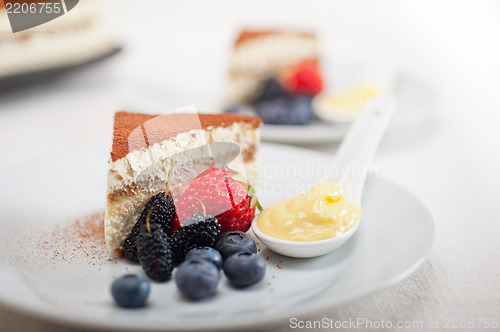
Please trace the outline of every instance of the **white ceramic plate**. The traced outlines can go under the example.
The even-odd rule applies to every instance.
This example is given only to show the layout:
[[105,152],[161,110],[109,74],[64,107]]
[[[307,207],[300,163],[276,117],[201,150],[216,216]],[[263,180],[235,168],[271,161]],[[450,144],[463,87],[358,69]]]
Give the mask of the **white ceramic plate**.
[[[401,75],[398,80],[395,96],[397,103],[397,111],[392,120],[388,130],[395,130],[402,129],[422,123],[430,119],[433,114],[436,96],[432,88],[410,75]],[[262,129],[262,138],[264,141],[300,144],[333,142],[341,140],[348,131],[350,123],[328,123],[317,119],[313,124],[302,126],[280,125],[264,125]]]
[[[148,67],[140,66],[130,66],[136,70],[125,71],[120,79],[119,98],[126,109],[136,109],[153,114],[161,114],[185,106],[195,104],[200,112],[216,113],[223,110],[222,100],[223,92],[223,87],[213,82],[224,82],[224,71],[208,62],[196,62],[176,63],[174,67],[164,63],[160,66],[154,60]],[[434,114],[434,107],[436,103],[436,92],[433,87],[410,74],[396,71],[395,96],[398,103],[397,111],[392,120],[388,130],[402,129],[420,124],[430,119]],[[263,125],[262,130],[262,140],[271,142],[300,144],[323,143],[339,141],[343,138],[347,131],[350,123],[331,124],[317,119],[313,124],[301,126],[281,125]],[[374,68],[364,68],[359,64],[341,60],[337,61],[326,57],[324,75],[327,87],[327,91],[333,89],[340,89],[357,82]],[[380,69],[381,73],[394,72],[389,69]],[[195,78],[185,73],[196,73]]]
[[[7,306],[41,317],[74,325],[128,330],[231,329],[242,327],[256,327],[283,321],[330,307],[342,304],[394,284],[409,275],[424,260],[432,245],[434,234],[432,217],[424,206],[406,190],[384,179],[370,178],[367,183],[363,206],[364,214],[359,230],[349,242],[334,253],[312,259],[291,259],[273,253],[259,244],[259,254],[267,260],[267,272],[264,282],[244,290],[233,289],[222,279],[215,297],[196,303],[188,302],[179,295],[173,281],[161,284],[153,283],[148,307],[136,310],[121,309],[114,305],[108,290],[114,278],[127,272],[142,273],[139,266],[108,256],[102,243],[90,248],[83,236],[77,236],[68,226],[74,223],[73,219],[104,210],[104,205],[108,154],[104,151],[83,150],[73,153],[51,157],[0,172],[0,223],[2,231],[0,235],[0,302]],[[263,145],[259,155],[261,163],[261,201],[264,206],[290,195],[296,194],[315,182],[327,178],[326,167],[331,161],[330,156],[313,151],[278,145]]]

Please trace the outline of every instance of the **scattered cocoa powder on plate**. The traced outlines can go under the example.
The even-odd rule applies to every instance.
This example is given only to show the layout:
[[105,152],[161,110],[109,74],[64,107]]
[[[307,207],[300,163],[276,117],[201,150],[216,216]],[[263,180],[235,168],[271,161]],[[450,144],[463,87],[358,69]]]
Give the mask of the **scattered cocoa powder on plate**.
[[62,261],[69,262],[85,259],[97,264],[116,259],[116,255],[110,254],[107,249],[104,234],[104,217],[102,213],[96,213],[73,221],[66,224],[58,225],[49,230],[40,236],[37,247],[39,248],[41,253],[44,253],[46,259],[57,261]]

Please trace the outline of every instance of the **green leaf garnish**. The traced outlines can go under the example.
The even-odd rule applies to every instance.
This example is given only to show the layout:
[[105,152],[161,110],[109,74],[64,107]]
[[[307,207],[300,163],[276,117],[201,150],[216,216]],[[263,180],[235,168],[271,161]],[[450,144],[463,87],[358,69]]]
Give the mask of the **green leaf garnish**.
[[248,186],[247,181],[245,177],[239,174],[232,176],[232,179],[241,183]]
[[259,209],[260,213],[264,210],[262,206],[258,200],[255,194],[255,190],[253,186],[250,185],[245,177],[239,173],[233,170],[226,166],[229,170],[235,174],[232,178],[234,180],[241,183],[246,186],[247,190],[247,195],[252,198],[250,204],[252,207],[255,206]]

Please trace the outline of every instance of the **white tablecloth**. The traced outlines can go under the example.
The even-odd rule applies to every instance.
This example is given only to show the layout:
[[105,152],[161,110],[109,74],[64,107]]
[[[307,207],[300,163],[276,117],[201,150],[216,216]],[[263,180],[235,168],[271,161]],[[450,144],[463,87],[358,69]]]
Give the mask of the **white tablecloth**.
[[[196,103],[200,109],[218,108],[228,49],[238,29],[243,26],[310,26],[320,33],[328,60],[358,62],[371,67],[392,65],[420,78],[439,95],[434,117],[423,124],[392,131],[385,137],[374,162],[380,174],[403,186],[420,198],[433,214],[436,226],[436,241],[430,257],[415,273],[396,286],[338,308],[327,310],[307,319],[332,318],[340,322],[360,318],[375,321],[423,322],[425,327],[444,327],[455,319],[500,318],[500,164],[500,19],[500,3],[493,1],[327,1],[276,1],[210,1],[108,1],[113,26],[125,50],[116,57],[82,71],[26,89],[0,94],[0,168],[11,167],[38,157],[86,147],[109,147],[113,112],[122,108],[150,112]],[[0,330],[5,331],[82,331],[51,323],[0,307]],[[334,154],[336,142],[307,146]],[[171,77],[168,67],[186,68],[184,77]],[[161,86],[172,88],[173,99],[161,93]],[[213,85],[197,78],[200,74],[213,76]],[[289,323],[285,322],[274,327],[281,330],[290,329]]]

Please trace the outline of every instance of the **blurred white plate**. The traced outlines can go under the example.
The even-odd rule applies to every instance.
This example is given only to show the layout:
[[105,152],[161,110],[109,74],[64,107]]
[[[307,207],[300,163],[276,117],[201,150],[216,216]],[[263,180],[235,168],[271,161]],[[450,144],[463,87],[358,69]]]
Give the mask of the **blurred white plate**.
[[114,47],[103,53],[82,62],[56,67],[25,72],[9,76],[0,77],[0,91],[3,93],[17,89],[22,89],[37,83],[45,83],[56,77],[76,71],[81,69],[86,68],[90,65],[103,61],[121,52],[122,48],[121,46],[114,46]]
[[[36,244],[41,235],[57,227],[64,228],[71,224],[71,218],[103,210],[105,198],[107,159],[107,151],[83,150],[67,154],[51,157],[0,172],[0,200],[2,204],[0,211],[0,276],[0,302],[9,307],[40,317],[72,325],[129,330],[232,329],[239,327],[256,327],[281,322],[287,326],[290,317],[297,317],[342,304],[394,284],[406,277],[422,263],[432,246],[434,231],[432,217],[424,206],[406,190],[382,178],[372,178],[368,181],[363,202],[364,216],[357,234],[343,247],[331,254],[312,259],[291,259],[273,253],[259,244],[259,254],[267,260],[267,273],[264,281],[248,289],[236,290],[229,286],[226,279],[222,279],[215,297],[196,303],[188,302],[179,295],[173,281],[161,284],[153,283],[148,307],[136,310],[121,309],[114,305],[108,290],[113,279],[125,273],[142,273],[141,268],[121,260],[88,257],[75,259],[79,254],[79,245],[70,243],[58,250],[73,252],[63,258],[55,252]],[[261,199],[264,206],[299,192],[325,177],[322,171],[332,162],[329,155],[297,148],[277,145],[263,145],[258,157],[262,166]],[[42,237],[41,241],[50,247],[52,239]]]
[[[397,130],[420,124],[428,120],[433,116],[436,97],[435,93],[432,88],[409,75],[402,75],[399,78],[395,88],[395,96],[397,103],[397,110],[392,120],[388,130]],[[316,120],[313,124],[302,126],[280,125],[264,125],[262,129],[262,140],[274,142],[299,144],[304,143],[321,143],[332,142],[341,140],[346,133],[350,124],[349,122],[339,123],[330,123],[320,120]]]
[[[119,93],[119,99],[124,109],[155,114],[161,114],[185,106],[195,104],[200,112],[216,113],[222,111],[223,83],[225,79],[225,73],[221,68],[207,61],[179,62],[174,65],[154,61],[146,66],[129,66],[128,70],[123,71],[120,81]],[[380,74],[373,73],[369,75],[370,69],[356,64],[350,64],[346,61],[340,61],[331,65],[325,60],[324,76],[328,91],[350,86],[367,76],[381,77],[385,74],[396,72],[394,86],[398,109],[388,130],[400,129],[420,124],[428,120],[433,116],[436,94],[432,87],[410,75],[388,68],[379,70]],[[280,125],[263,125],[262,130],[262,140],[271,142],[300,144],[333,142],[341,140],[349,128],[349,123],[330,124],[317,119],[313,124],[302,126]]]

